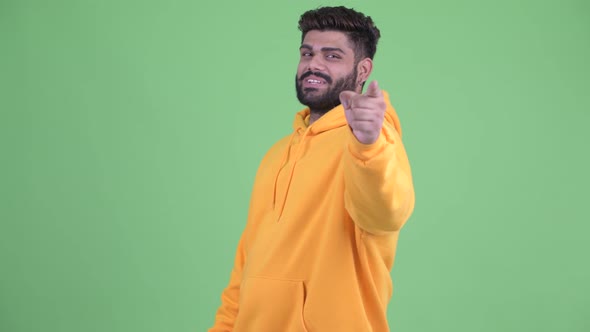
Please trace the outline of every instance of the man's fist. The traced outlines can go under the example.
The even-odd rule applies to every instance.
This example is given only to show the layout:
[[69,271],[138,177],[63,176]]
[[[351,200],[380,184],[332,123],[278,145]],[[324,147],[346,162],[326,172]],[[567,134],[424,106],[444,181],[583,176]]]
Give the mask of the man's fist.
[[378,86],[377,81],[372,81],[363,95],[352,91],[342,91],[339,96],[345,111],[345,115],[348,123],[358,141],[364,144],[371,144],[378,140],[383,123],[386,106],[382,92]]

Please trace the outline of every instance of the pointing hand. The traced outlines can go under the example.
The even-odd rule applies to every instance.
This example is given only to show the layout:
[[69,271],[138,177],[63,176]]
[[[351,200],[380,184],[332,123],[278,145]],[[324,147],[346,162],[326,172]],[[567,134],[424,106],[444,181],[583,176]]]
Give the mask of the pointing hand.
[[353,133],[359,142],[366,144],[371,144],[378,140],[383,123],[386,106],[382,92],[379,88],[377,81],[372,81],[363,95],[352,91],[344,91],[340,93],[340,101],[344,108],[347,121]]

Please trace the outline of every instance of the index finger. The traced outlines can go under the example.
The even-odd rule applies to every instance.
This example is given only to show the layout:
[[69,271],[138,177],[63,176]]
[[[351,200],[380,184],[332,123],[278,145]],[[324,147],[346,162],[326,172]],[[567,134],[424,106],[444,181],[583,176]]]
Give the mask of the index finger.
[[375,80],[373,80],[369,85],[366,91],[365,95],[371,97],[381,97],[382,95],[382,93],[378,85],[378,82]]

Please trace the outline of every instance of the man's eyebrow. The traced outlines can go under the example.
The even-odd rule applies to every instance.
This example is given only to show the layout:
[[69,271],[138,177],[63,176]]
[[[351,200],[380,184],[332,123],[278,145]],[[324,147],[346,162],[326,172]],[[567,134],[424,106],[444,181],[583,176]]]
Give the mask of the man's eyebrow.
[[324,47],[320,50],[323,52],[339,52],[343,54],[347,54],[342,49],[334,47]]
[[[346,52],[340,48],[334,47],[325,47],[321,48],[322,53],[323,52],[339,52],[343,54],[346,54]],[[307,44],[303,44],[300,47],[300,51],[301,49],[305,49],[312,50],[313,49],[312,46],[311,46]]]

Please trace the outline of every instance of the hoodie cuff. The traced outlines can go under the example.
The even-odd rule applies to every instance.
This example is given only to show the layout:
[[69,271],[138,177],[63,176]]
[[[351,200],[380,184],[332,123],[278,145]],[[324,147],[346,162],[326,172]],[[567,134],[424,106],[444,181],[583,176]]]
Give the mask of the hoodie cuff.
[[387,141],[383,132],[381,132],[378,138],[374,143],[370,144],[364,144],[358,141],[358,140],[351,130],[349,130],[349,138],[348,149],[354,158],[363,161],[367,161],[378,155],[385,147]]

